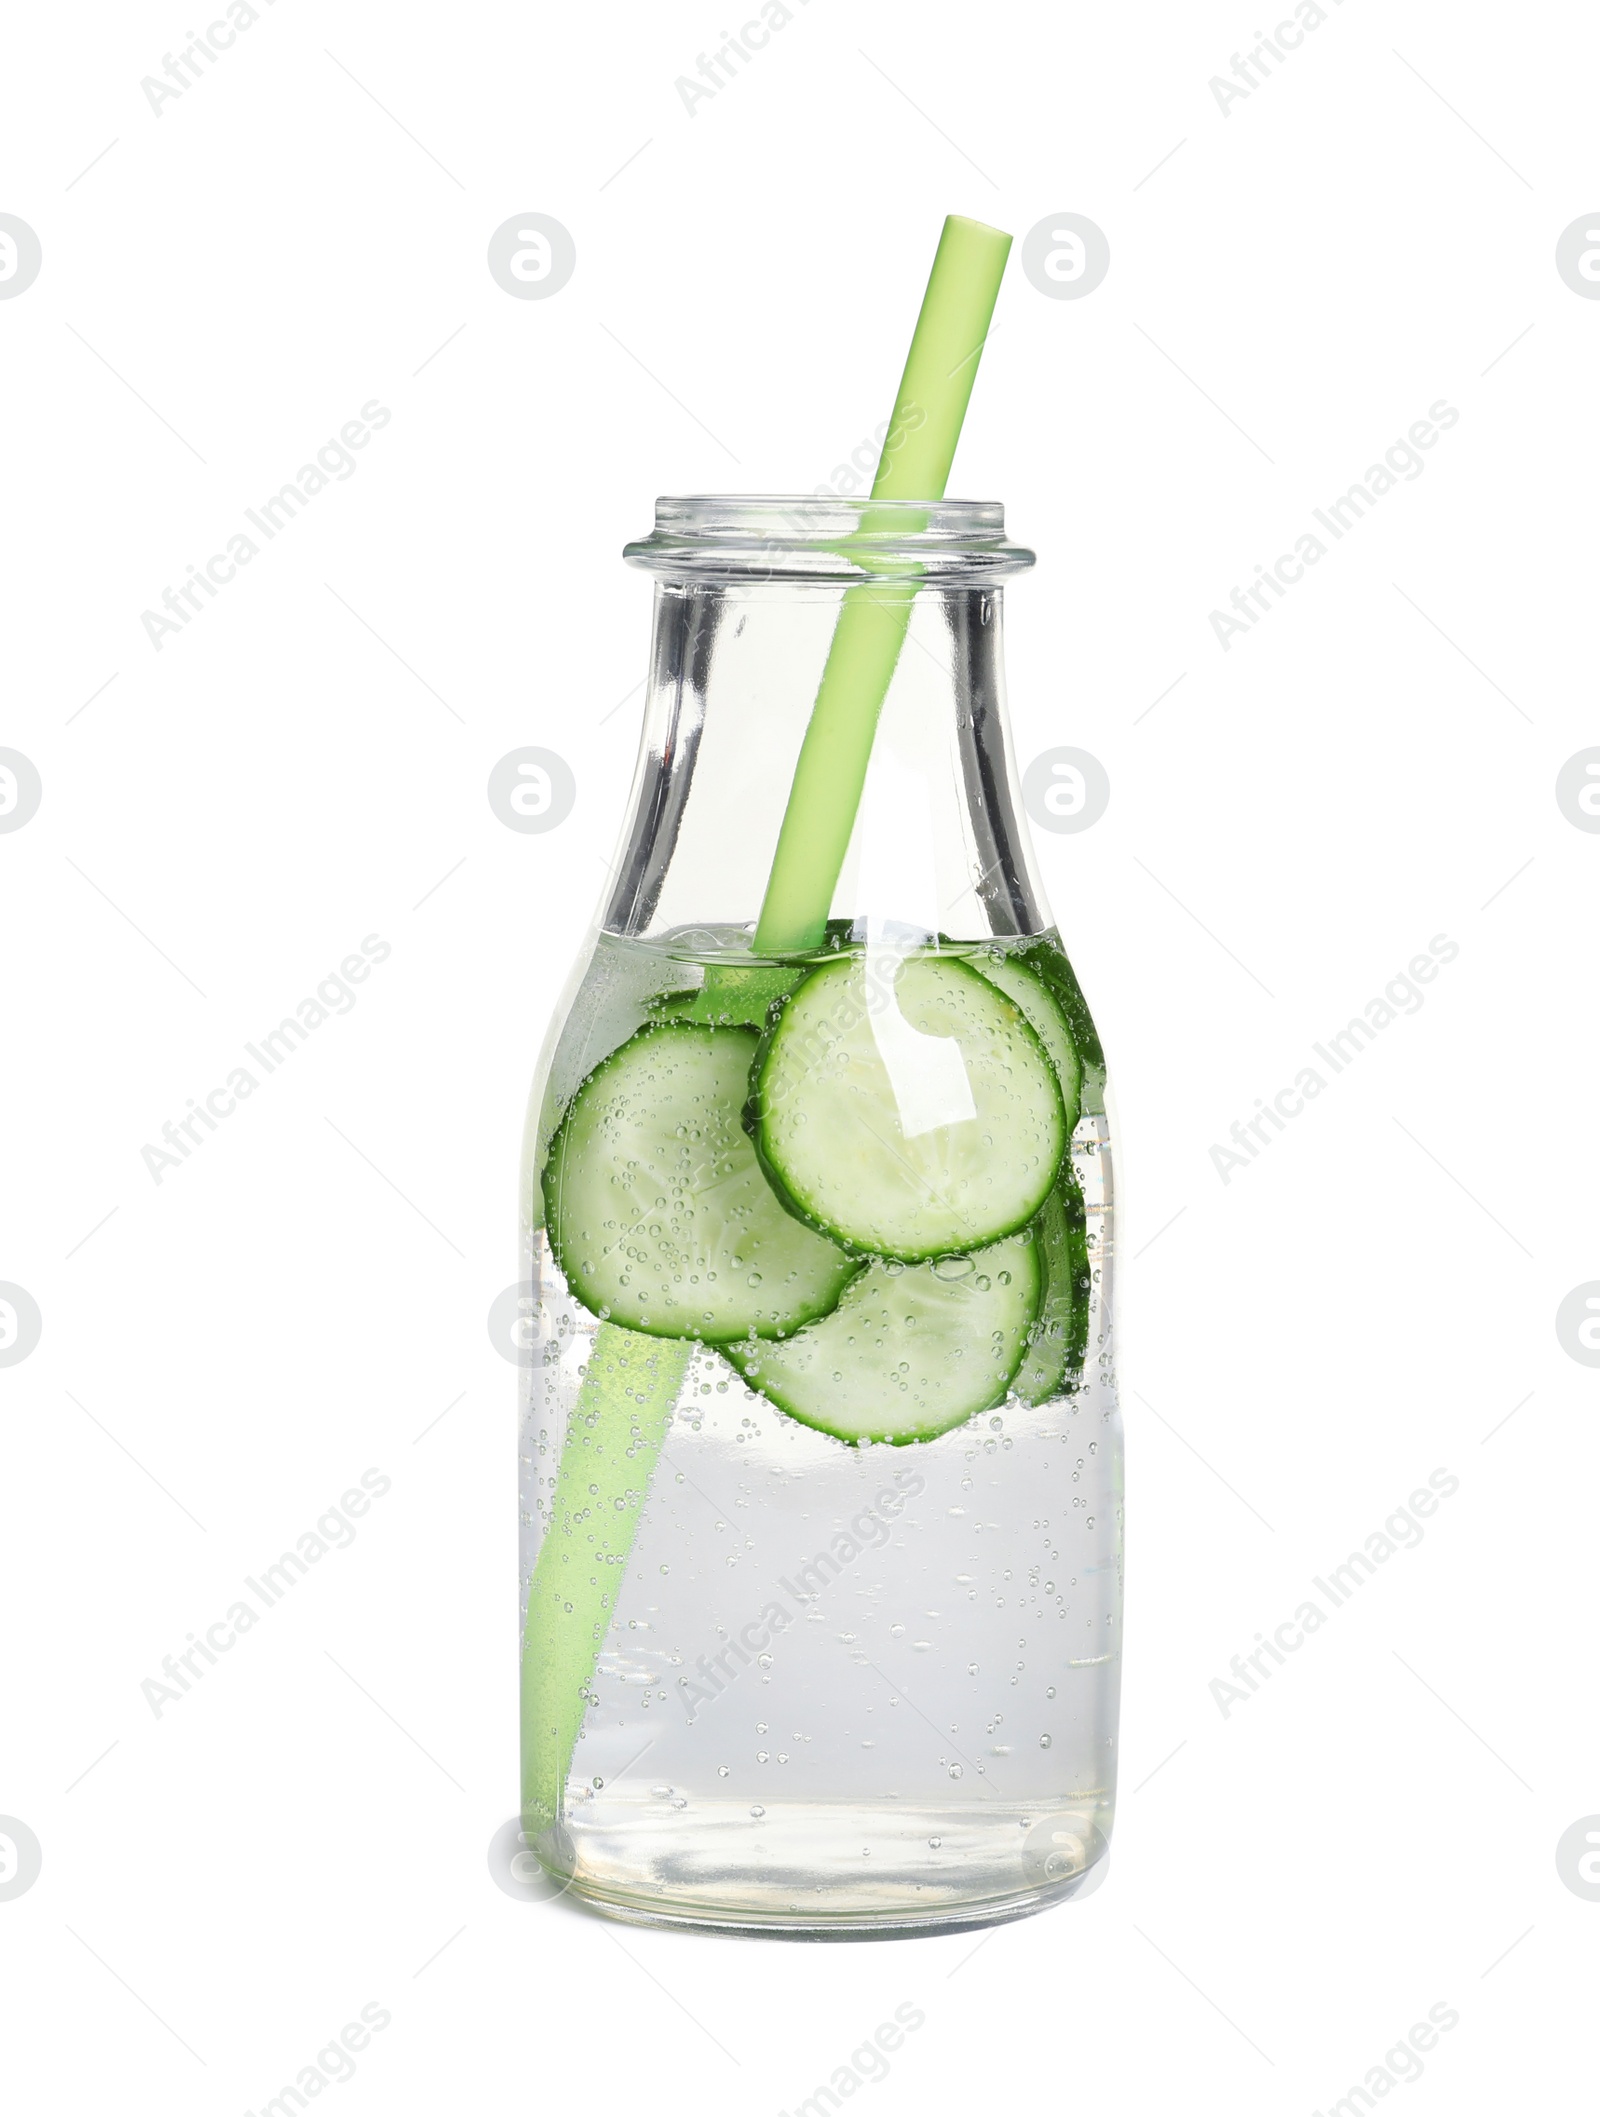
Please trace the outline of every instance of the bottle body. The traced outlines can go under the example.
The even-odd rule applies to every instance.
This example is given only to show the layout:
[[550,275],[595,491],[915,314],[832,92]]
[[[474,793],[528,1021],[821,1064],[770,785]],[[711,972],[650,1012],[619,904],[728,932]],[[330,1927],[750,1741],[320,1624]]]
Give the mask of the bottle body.
[[[594,1905],[633,1920],[803,1934],[939,1930],[1021,1914],[1077,1892],[1106,1850],[1114,1795],[1121,1615],[1122,1457],[1112,1358],[1113,1180],[1100,1047],[1018,838],[999,687],[998,593],[990,580],[917,593],[942,712],[916,699],[897,736],[892,688],[857,837],[823,945],[790,957],[756,956],[736,839],[763,840],[797,729],[748,724],[766,684],[733,679],[753,628],[802,709],[815,669],[789,670],[796,624],[826,651],[828,611],[784,606],[785,583],[668,586],[657,614],[656,692],[617,884],[531,1104],[522,1177],[524,1266],[532,1314],[521,1426],[525,1830],[547,1868]],[[768,788],[754,824],[729,802],[741,769]]]

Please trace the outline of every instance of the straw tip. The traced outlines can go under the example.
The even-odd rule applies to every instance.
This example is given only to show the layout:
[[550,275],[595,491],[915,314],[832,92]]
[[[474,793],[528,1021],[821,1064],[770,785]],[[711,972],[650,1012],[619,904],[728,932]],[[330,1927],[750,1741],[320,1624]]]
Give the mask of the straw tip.
[[970,217],[952,213],[947,215],[944,223],[945,231],[958,230],[991,240],[1002,242],[1009,246],[1013,239],[1012,234]]

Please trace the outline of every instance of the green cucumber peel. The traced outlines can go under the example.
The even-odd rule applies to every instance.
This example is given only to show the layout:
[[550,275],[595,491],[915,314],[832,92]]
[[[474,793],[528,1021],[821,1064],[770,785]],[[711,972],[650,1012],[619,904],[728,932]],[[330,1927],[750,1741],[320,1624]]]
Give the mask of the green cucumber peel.
[[725,1347],[724,1355],[748,1384],[793,1419],[849,1445],[912,1445],[931,1441],[1004,1402],[1014,1377],[1026,1359],[1043,1292],[1044,1272],[1036,1230],[1030,1228],[965,1256],[944,1257],[912,1266],[876,1261],[845,1292],[833,1313],[781,1343]]
[[797,1223],[766,1184],[739,1114],[758,1038],[752,1029],[667,1022],[644,1026],[595,1068],[574,1097],[551,1143],[543,1180],[550,1246],[573,1294],[590,1312],[650,1336],[717,1343],[747,1337],[782,1336],[828,1312],[860,1266],[837,1246]]
[[[932,952],[889,957],[891,990],[881,991],[881,965],[869,952],[820,964],[774,1010],[756,1053],[744,1122],[767,1180],[791,1214],[849,1253],[910,1263],[966,1253],[1026,1227],[1039,1212],[1065,1158],[1069,1141],[1066,1105],[1045,1045],[1017,1003],[965,959]],[[892,1023],[894,1037],[944,1042],[955,1044],[967,1114],[909,1129],[881,1039]]]

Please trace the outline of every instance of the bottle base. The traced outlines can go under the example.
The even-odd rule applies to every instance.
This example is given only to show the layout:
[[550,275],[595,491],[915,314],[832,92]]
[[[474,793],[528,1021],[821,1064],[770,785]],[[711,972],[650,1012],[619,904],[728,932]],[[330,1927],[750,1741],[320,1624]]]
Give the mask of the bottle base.
[[537,1841],[538,1858],[562,1894],[589,1911],[632,1925],[808,1941],[933,1936],[986,1928],[1042,1912],[1096,1887],[1105,1875],[1109,1809],[1089,1803],[1067,1809],[1047,1805],[1019,1815],[938,1811],[897,1814],[889,1828],[882,1813],[800,1805],[799,1812],[707,1818],[663,1830],[657,1817],[570,1822]]
[[1082,1893],[1100,1877],[1098,1866],[1064,1884],[1050,1886],[1018,1898],[924,1912],[849,1913],[833,1918],[772,1915],[756,1916],[698,1908],[654,1906],[608,1896],[590,1888],[570,1885],[564,1894],[594,1913],[634,1926],[742,1937],[763,1937],[800,1942],[865,1941],[940,1936],[995,1927],[1046,1911]]

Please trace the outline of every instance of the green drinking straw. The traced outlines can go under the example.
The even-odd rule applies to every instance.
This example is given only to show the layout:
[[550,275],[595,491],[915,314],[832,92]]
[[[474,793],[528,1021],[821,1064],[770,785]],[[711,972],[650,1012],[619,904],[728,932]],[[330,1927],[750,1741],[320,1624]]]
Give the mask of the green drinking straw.
[[687,1343],[654,1338],[602,1322],[591,1353],[560,1460],[551,1517],[530,1582],[522,1671],[522,1806],[526,1828],[542,1832],[557,1820],[572,1755],[588,1706],[593,1676],[619,1597],[642,1506],[692,1350]]
[[[859,806],[878,718],[904,642],[916,590],[915,581],[860,584],[847,589],[800,754],[752,947],[757,955],[812,949],[820,944]],[[1008,234],[953,214],[944,224],[872,489],[873,499],[938,500],[943,496],[1012,239]]]
[[[562,1451],[549,1523],[530,1582],[522,1661],[523,1811],[525,1831],[537,1833],[556,1823],[599,1659],[619,1597],[643,1505],[693,1347],[601,1323]],[[756,954],[810,950],[820,943],[861,797],[877,721],[906,635],[918,583],[902,579],[852,585],[844,597],[795,773],[754,942]],[[944,224],[871,493],[875,499],[942,499],[1012,237],[954,214]]]

